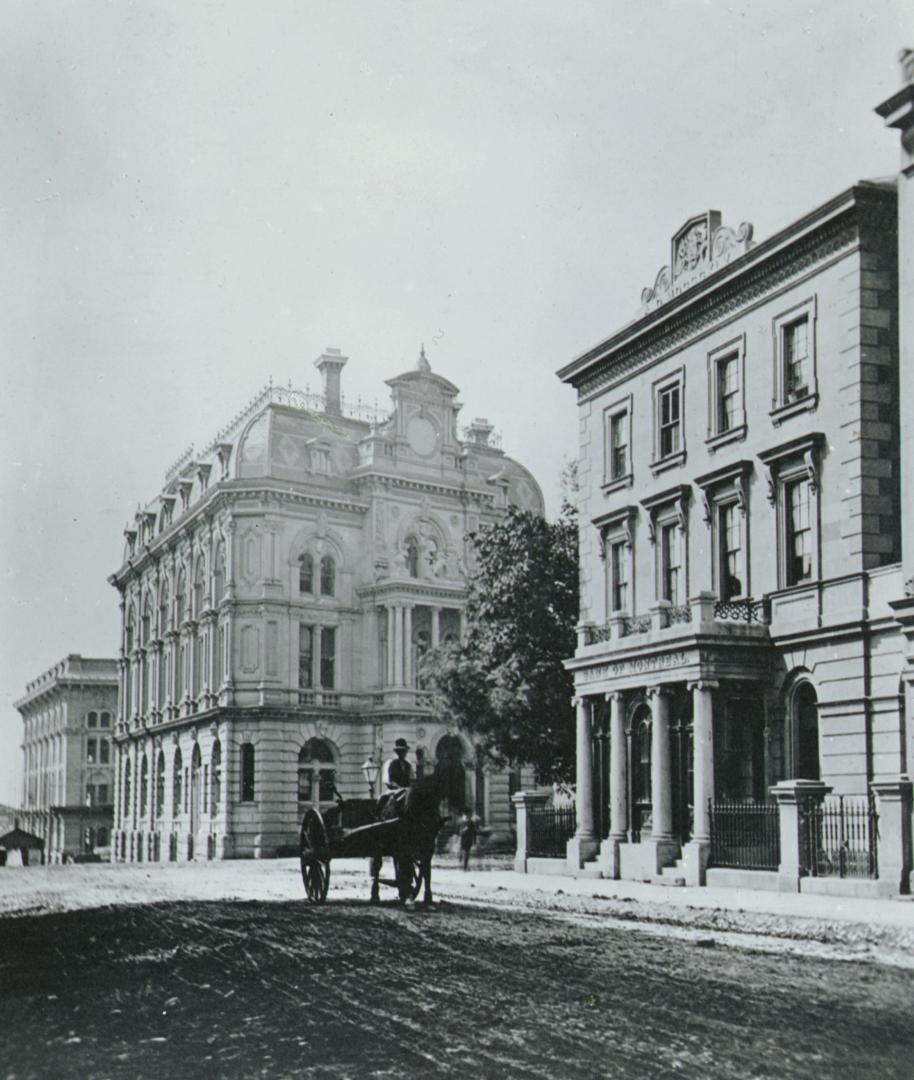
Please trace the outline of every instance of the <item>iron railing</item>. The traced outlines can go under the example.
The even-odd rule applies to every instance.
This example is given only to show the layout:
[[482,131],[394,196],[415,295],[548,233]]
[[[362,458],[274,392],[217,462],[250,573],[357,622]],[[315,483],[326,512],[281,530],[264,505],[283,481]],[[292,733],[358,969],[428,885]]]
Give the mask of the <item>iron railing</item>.
[[574,836],[576,825],[575,806],[566,807],[535,809],[528,811],[527,819],[528,837],[528,856],[565,858],[567,842]]
[[739,622],[765,624],[770,623],[770,602],[765,598],[759,600],[747,599],[735,599],[715,602],[714,615],[716,620],[727,622]]
[[778,804],[771,802],[758,803],[749,801],[720,798],[709,802],[711,837],[710,866],[752,870],[777,870],[780,862],[780,829]]
[[801,805],[800,828],[800,848],[801,872],[814,877],[873,878],[878,877],[878,817],[872,797],[827,796],[824,800],[808,799]]

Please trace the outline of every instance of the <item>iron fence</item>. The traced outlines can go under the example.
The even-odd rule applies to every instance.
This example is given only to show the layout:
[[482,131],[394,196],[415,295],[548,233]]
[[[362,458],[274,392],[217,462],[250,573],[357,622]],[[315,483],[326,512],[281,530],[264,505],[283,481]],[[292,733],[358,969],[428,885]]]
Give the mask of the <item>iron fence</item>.
[[576,815],[574,806],[528,810],[528,855],[532,856],[564,858],[566,853],[566,843],[573,837],[576,827]]
[[721,621],[755,623],[766,624],[770,623],[770,604],[766,597],[757,601],[747,597],[746,599],[734,599],[716,602],[714,608],[715,619]]
[[827,796],[824,800],[808,799],[801,807],[800,830],[800,846],[801,872],[817,877],[874,878],[878,877],[878,817],[873,799],[869,797]]
[[709,802],[711,837],[710,866],[754,870],[777,870],[780,862],[780,829],[778,805],[773,802],[756,802],[722,798]]

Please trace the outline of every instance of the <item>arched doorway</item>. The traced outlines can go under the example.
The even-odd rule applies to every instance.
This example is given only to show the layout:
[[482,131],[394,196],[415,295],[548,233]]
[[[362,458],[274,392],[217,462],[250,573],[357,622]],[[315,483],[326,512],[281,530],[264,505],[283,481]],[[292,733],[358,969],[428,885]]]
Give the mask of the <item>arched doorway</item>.
[[652,716],[651,709],[645,702],[637,706],[632,715],[630,725],[630,761],[629,773],[631,789],[630,803],[632,816],[631,825],[631,840],[636,843],[649,835],[652,819]]
[[793,695],[792,708],[795,756],[794,779],[821,780],[819,744],[819,728],[817,695],[815,689],[811,683],[804,681],[797,686]]
[[326,740],[311,737],[302,748],[298,757],[298,801],[302,806],[306,804],[315,806],[334,805],[336,794],[335,780],[336,776],[335,762],[332,748]]

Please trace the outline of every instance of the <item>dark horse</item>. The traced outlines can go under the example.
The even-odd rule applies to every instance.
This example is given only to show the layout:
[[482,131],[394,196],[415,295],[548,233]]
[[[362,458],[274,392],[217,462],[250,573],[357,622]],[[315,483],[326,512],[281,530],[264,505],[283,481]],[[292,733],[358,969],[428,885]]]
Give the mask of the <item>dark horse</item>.
[[[437,833],[447,819],[440,815],[439,807],[448,790],[447,777],[444,771],[436,767],[434,774],[416,780],[400,798],[389,798],[381,808],[378,821],[398,821],[390,849],[383,853],[393,855],[397,884],[401,900],[410,901],[415,899],[424,885],[423,905],[428,907],[432,903],[431,880],[431,865]],[[378,903],[380,899],[380,874],[383,856],[377,855],[371,859],[372,890],[371,903]]]

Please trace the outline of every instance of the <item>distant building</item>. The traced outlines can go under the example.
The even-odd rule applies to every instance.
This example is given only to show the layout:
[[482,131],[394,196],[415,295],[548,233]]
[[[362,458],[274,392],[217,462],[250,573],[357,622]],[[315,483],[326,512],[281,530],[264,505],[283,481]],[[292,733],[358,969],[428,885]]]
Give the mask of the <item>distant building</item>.
[[118,667],[115,659],[87,659],[73,653],[27,685],[25,694],[15,704],[24,722],[22,808],[15,813],[22,829],[43,838],[46,861],[54,862],[92,854],[107,857],[110,852],[115,776],[112,738],[117,711]]
[[[747,823],[779,781],[818,782],[837,795],[865,797],[881,785],[883,801],[911,797],[905,773],[914,757],[909,685],[914,673],[900,622],[913,640],[914,483],[911,473],[914,217],[911,213],[914,95],[911,54],[907,54],[905,87],[879,110],[904,136],[906,169],[900,177],[857,183],[763,242],[754,242],[751,225],[729,228],[713,210],[691,218],[672,236],[670,259],[646,290],[635,319],[560,370],[560,377],[578,392],[581,438],[581,627],[572,669],[578,697],[578,825],[568,856],[571,868],[638,880],[667,876],[703,883],[712,841],[712,815],[744,813]],[[904,883],[910,864],[910,832],[895,851],[879,849],[881,862]]]
[[364,796],[368,789],[362,765],[391,757],[395,738],[406,737],[417,774],[443,760],[451,767],[455,801],[469,801],[495,832],[511,830],[511,776],[483,768],[471,740],[446,722],[436,722],[417,673],[424,652],[462,634],[469,548],[466,535],[503,515],[510,503],[542,513],[542,492],[529,472],[501,451],[486,420],[476,420],[460,437],[458,387],[432,371],[423,349],[415,368],[389,380],[393,408],[380,416],[345,405],[339,384],[347,358],[330,348],[315,362],[323,378],[322,396],[269,386],[199,454],[188,453],[170,469],[160,495],[140,511],[128,529],[123,565],[110,579],[120,593],[123,613],[120,708],[117,726],[116,858],[134,861],[269,856],[295,844],[304,809],[334,805],[336,788],[345,796]]

